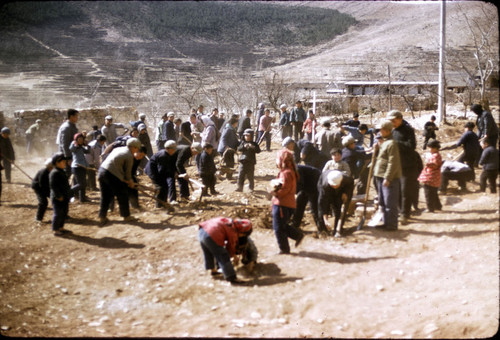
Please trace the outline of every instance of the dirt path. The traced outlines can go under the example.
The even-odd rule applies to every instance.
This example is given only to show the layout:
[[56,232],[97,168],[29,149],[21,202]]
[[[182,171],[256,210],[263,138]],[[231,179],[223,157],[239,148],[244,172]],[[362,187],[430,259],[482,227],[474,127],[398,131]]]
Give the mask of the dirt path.
[[[307,234],[304,242],[289,255],[279,255],[273,231],[265,226],[269,223],[269,201],[263,196],[268,180],[275,176],[274,153],[263,152],[258,159],[257,184],[255,194],[235,192],[235,181],[222,181],[216,187],[223,195],[204,199],[201,205],[194,203],[177,206],[173,215],[154,209],[152,200],[140,199],[146,211],[135,214],[141,221],[125,225],[116,213],[110,214],[111,224],[102,228],[97,226],[98,192],[89,193],[94,202],[82,205],[70,204],[70,215],[74,218],[65,226],[74,233],[64,239],[52,236],[49,222],[36,227],[34,221],[36,198],[25,175],[14,169],[12,184],[4,184],[0,214],[0,322],[2,335],[29,337],[76,336],[83,337],[227,337],[462,338],[491,337],[497,332],[499,316],[499,250],[498,195],[474,193],[459,194],[453,181],[446,196],[441,196],[443,211],[435,214],[424,213],[411,219],[411,223],[392,233],[369,228],[354,231],[360,217],[351,217],[347,223],[346,237],[340,238],[317,238],[314,225],[308,213],[303,228]],[[243,268],[237,270],[249,282],[243,286],[232,286],[205,273],[195,227],[198,222],[222,214],[250,217],[256,226],[252,236],[259,250],[259,261],[254,274],[248,275]],[[32,175],[40,167],[41,159],[23,159],[18,162]],[[469,190],[476,190],[478,184],[469,184]],[[50,209],[44,219],[48,222],[52,213]],[[426,206],[421,195],[420,208]]]

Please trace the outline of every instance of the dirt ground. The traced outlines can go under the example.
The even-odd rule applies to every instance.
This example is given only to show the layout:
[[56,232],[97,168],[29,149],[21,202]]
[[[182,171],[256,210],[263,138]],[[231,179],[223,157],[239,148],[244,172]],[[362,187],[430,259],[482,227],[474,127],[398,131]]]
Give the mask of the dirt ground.
[[[274,163],[275,152],[280,146],[277,142],[270,153],[264,152],[258,155],[255,192],[237,193],[235,180],[221,180],[216,186],[221,195],[198,202],[199,191],[193,192],[193,202],[176,206],[173,214],[154,208],[154,201],[146,197],[139,199],[145,211],[133,212],[140,222],[128,224],[123,222],[116,211],[110,215],[111,224],[99,228],[97,221],[99,192],[90,192],[91,203],[70,205],[71,220],[65,226],[73,233],[65,237],[54,237],[50,228],[51,211],[50,204],[42,226],[37,226],[34,221],[37,202],[26,175],[13,168],[13,184],[4,183],[0,211],[0,321],[2,335],[12,337],[166,337],[405,338],[481,338],[495,336],[499,323],[499,202],[496,194],[474,192],[478,187],[478,182],[468,183],[469,193],[458,193],[457,182],[451,181],[447,196],[442,194],[443,212],[420,214],[394,233],[367,227],[356,231],[360,218],[356,213],[347,220],[344,238],[318,237],[310,213],[306,213],[302,228],[307,233],[303,243],[288,255],[280,255],[270,224],[270,201],[264,196],[268,183],[277,173]],[[236,286],[210,276],[204,270],[201,249],[197,240],[197,222],[219,215],[250,218],[255,226],[252,237],[259,250],[258,264],[252,274],[239,266],[238,273],[248,283]],[[463,121],[456,121],[438,131],[438,138],[443,142],[457,140],[462,132]],[[28,158],[20,154],[17,164],[32,176],[41,168],[45,157]],[[442,152],[443,159],[451,159],[459,153],[459,149]],[[425,208],[424,196],[421,190],[419,208]],[[141,183],[150,185],[149,179],[141,175]],[[421,133],[417,131],[419,146],[422,146]],[[476,181],[481,172],[476,168]]]

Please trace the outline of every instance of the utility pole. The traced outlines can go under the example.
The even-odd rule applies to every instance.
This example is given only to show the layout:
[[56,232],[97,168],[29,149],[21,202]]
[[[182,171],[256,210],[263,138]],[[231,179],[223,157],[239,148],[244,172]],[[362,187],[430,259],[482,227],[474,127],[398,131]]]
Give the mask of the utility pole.
[[387,66],[388,72],[388,81],[389,99],[389,111],[392,110],[392,102],[391,79],[390,71],[390,67],[389,65]]
[[439,65],[439,78],[438,101],[438,124],[444,121],[446,116],[445,87],[445,74],[444,70],[445,56],[445,17],[446,19],[445,10],[445,0],[441,0],[441,8],[440,31],[440,42]]

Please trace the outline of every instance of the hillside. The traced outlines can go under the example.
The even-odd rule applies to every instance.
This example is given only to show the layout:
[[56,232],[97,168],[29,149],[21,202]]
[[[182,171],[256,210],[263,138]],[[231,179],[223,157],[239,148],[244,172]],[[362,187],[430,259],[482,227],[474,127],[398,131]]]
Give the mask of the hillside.
[[[21,6],[17,15],[3,12],[0,28],[4,37],[0,42],[0,107],[7,115],[18,109],[103,105],[132,105],[155,117],[166,107],[182,113],[201,102],[208,106],[217,105],[233,112],[252,107],[266,98],[265,79],[275,72],[289,83],[313,82],[320,83],[342,80],[370,80],[385,79],[389,65],[394,79],[436,79],[438,60],[439,2],[424,3],[376,1],[227,2],[180,2],[55,2],[57,10],[49,11],[45,1],[28,19],[18,19],[28,12]],[[464,11],[473,19],[485,17],[481,7],[482,1],[457,2],[449,1],[447,5],[447,42],[450,57],[469,63],[473,62],[470,37],[464,33]],[[190,8],[171,10],[173,6],[181,6],[187,4]],[[496,8],[488,3],[491,13],[495,18]]]

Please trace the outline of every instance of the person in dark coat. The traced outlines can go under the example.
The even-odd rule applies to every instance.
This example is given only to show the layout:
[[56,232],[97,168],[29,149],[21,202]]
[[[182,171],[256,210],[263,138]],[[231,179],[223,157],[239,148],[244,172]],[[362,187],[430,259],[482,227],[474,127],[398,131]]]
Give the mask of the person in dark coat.
[[485,138],[481,143],[483,150],[479,163],[482,167],[482,172],[480,176],[480,192],[485,192],[486,188],[487,180],[489,183],[490,193],[495,194],[496,192],[496,181],[499,171],[499,153],[494,144],[492,145],[489,144],[491,139]]
[[411,208],[418,199],[419,184],[417,179],[420,173],[419,170],[419,163],[417,159],[418,154],[416,151],[416,139],[414,130],[408,122],[404,120],[401,111],[393,110],[387,113],[387,119],[391,121],[394,127],[392,133],[393,139],[398,145],[402,169],[401,186],[400,221],[402,225],[407,224],[410,217]]
[[178,182],[181,200],[188,201],[190,196],[189,185],[189,178],[185,167],[186,165],[192,157],[195,157],[202,152],[202,148],[200,143],[196,142],[190,145],[179,145],[177,148],[177,154],[176,167],[178,175]]
[[[158,192],[156,198],[162,201],[166,201],[168,196],[168,201],[172,202],[176,200],[176,195],[175,176],[177,172],[176,164],[177,160],[177,144],[172,140],[168,140],[165,144],[165,149],[158,152],[153,155],[148,162],[145,169],[145,173],[150,177],[155,186],[155,188]],[[156,207],[158,208],[163,207],[157,200]]]
[[429,140],[432,139],[436,139],[436,132],[434,131],[439,130],[439,129],[435,123],[436,117],[433,115],[431,115],[430,120],[424,124],[423,133],[424,139],[423,150],[426,150],[427,145]]
[[178,145],[190,145],[193,143],[193,139],[191,127],[191,122],[192,121],[188,120],[186,121],[181,123],[180,130],[179,138],[177,142]]
[[[140,145],[142,146],[134,154],[134,158],[133,162],[131,176],[132,180],[136,185],[138,182],[137,175],[139,166],[146,157],[147,149],[144,145]],[[138,210],[142,209],[139,203],[139,193],[135,185],[134,187],[128,187],[128,194],[130,206]]]
[[332,209],[335,217],[332,233],[336,237],[341,237],[343,227],[341,222],[340,228],[337,233],[338,222],[341,220],[342,209],[342,205],[344,205],[344,212],[348,208],[352,199],[354,187],[354,182],[353,178],[342,174],[339,170],[330,170],[328,171],[322,172],[317,184],[318,192],[318,210],[320,227],[322,230],[332,226],[331,225],[328,220],[328,216],[331,215]]
[[352,136],[348,135],[343,138],[342,141],[343,146],[342,151],[342,161],[346,162],[349,166],[351,173],[351,175],[354,179],[359,178],[361,169],[365,163],[369,158],[363,148],[357,148],[355,144],[355,140]]
[[177,140],[176,136],[174,118],[175,120],[175,113],[170,111],[167,115],[167,120],[164,125],[165,132],[166,138],[167,141],[171,140],[175,142]]
[[[198,171],[203,183],[204,187],[202,190],[202,196],[218,195],[220,193],[215,190],[216,178],[216,168],[213,156],[214,147],[210,144],[205,144],[203,147],[203,151],[197,159],[197,165]],[[210,194],[207,193],[210,188]]]
[[2,159],[3,166],[5,170],[5,176],[7,183],[11,183],[11,166],[15,159],[15,153],[10,137],[11,130],[7,127],[2,127],[0,134],[0,154],[2,154],[3,160]]
[[254,191],[254,176],[256,160],[256,154],[261,152],[259,145],[253,141],[253,130],[249,127],[243,134],[243,139],[238,147],[238,150],[241,154],[239,158],[239,167],[238,176],[237,187],[236,191],[242,192],[245,178],[247,178],[249,182],[249,187],[250,191]]
[[361,122],[359,120],[359,115],[358,113],[354,113],[353,116],[353,118],[348,120],[344,125],[357,128],[360,124]]
[[48,198],[50,198],[50,194],[49,175],[52,170],[54,166],[51,158],[46,160],[44,168],[39,170],[34,177],[31,184],[31,187],[34,191],[37,197],[38,202],[38,206],[36,215],[35,220],[37,223],[41,223],[48,206]]
[[137,137],[141,143],[146,149],[145,154],[146,157],[143,157],[140,161],[138,165],[138,170],[142,173],[147,163],[147,159],[151,157],[153,154],[153,150],[150,137],[149,136],[146,125],[144,124],[139,124],[138,128],[139,134]]
[[223,129],[217,151],[222,157],[221,168],[221,172],[225,172],[228,180],[232,179],[232,171],[235,165],[234,155],[235,155],[237,148],[239,144],[238,136],[236,130],[238,122],[238,118],[232,117]]
[[250,110],[246,110],[246,114],[239,119],[238,127],[237,132],[239,136],[240,140],[243,140],[243,135],[246,129],[251,129],[251,121],[252,111]]
[[298,144],[300,149],[300,158],[305,164],[322,170],[324,166],[330,159],[330,158],[316,148],[313,143],[305,139],[300,140]]
[[299,176],[297,183],[296,194],[296,207],[292,219],[292,225],[297,228],[299,228],[302,221],[307,203],[309,203],[313,218],[319,233],[328,232],[325,226],[320,219],[323,218],[319,215],[318,200],[319,195],[318,190],[318,182],[322,172],[320,169],[307,165],[297,165],[297,169]]
[[54,167],[49,176],[50,197],[51,199],[53,210],[52,229],[55,236],[61,236],[70,231],[64,229],[64,223],[68,215],[69,203],[72,196],[72,191],[69,184],[69,180],[65,172],[67,158],[61,153],[57,153],[52,159],[52,163]]
[[489,111],[483,109],[480,104],[471,104],[471,110],[478,116],[476,122],[478,129],[478,136],[480,140],[484,138],[488,139],[488,145],[492,146],[496,146],[498,139],[498,133],[499,135],[498,127],[492,115]]
[[482,152],[481,146],[479,142],[479,138],[475,132],[473,131],[475,126],[474,122],[467,122],[464,127],[465,128],[464,132],[456,144],[442,148],[442,150],[447,150],[454,149],[461,146],[463,147],[463,152],[458,159],[458,161],[466,164],[472,169],[477,166],[480,157]]
[[[295,164],[300,164],[301,160],[300,156],[301,146],[300,146],[294,141],[292,137],[291,138],[290,136],[285,138],[282,142],[282,147],[288,149],[293,155]],[[302,145],[307,142],[306,140],[303,142],[299,141],[300,145]]]

